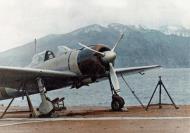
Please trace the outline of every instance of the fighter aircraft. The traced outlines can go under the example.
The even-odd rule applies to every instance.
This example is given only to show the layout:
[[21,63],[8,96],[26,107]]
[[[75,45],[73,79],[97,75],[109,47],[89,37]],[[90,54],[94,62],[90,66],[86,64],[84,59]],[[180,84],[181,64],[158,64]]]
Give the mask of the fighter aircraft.
[[120,68],[114,68],[114,62],[117,55],[115,51],[114,51],[123,37],[123,33],[115,44],[111,50],[108,46],[103,44],[99,44],[88,46],[81,43],[78,44],[83,47],[80,49],[72,49],[65,47],[64,52],[56,58],[55,54],[49,50],[43,52],[39,54],[34,55],[31,64],[26,67],[14,67],[0,66],[0,100],[14,98],[18,97],[27,96],[34,94],[40,93],[41,99],[41,103],[39,109],[40,114],[45,115],[50,114],[54,108],[52,102],[47,98],[46,93],[48,91],[54,90],[70,86],[72,88],[79,88],[85,85],[90,85],[88,84],[107,79],[109,80],[112,95],[112,99],[111,106],[112,110],[117,111],[121,110],[124,106],[125,102],[123,98],[119,95],[120,89],[118,78],[122,74],[126,74],[126,75],[144,72],[144,71],[160,67],[159,65],[145,66],[138,67]]

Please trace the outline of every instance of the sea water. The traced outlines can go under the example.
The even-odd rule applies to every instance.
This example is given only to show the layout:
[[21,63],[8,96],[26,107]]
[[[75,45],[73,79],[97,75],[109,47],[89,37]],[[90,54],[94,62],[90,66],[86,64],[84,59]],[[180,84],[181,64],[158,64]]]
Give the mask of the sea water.
[[[145,106],[148,102],[158,82],[158,76],[162,76],[162,80],[167,89],[174,101],[178,105],[183,105],[190,104],[190,68],[186,68],[168,69],[163,68],[159,69],[148,71],[143,75],[139,74],[129,75],[125,75],[126,80],[130,86],[135,92],[135,93]],[[109,84],[108,80],[100,82],[91,84],[89,86],[85,86],[78,89],[63,88],[58,90],[52,91],[47,93],[48,97],[52,99],[59,97],[65,97],[65,105],[68,106],[110,106],[111,100],[111,93]],[[121,90],[120,94],[124,99],[127,105],[139,105],[138,101],[135,98],[129,89],[125,84],[121,78],[119,78],[120,86]],[[17,98],[12,104],[22,106],[27,106],[26,97],[23,101],[22,98]],[[32,103],[37,107],[40,103],[40,98],[39,94],[31,96]],[[163,88],[162,90],[162,103],[171,103]],[[158,89],[151,103],[158,103],[159,94]],[[10,100],[5,100],[0,101],[0,105],[1,104],[7,105]]]

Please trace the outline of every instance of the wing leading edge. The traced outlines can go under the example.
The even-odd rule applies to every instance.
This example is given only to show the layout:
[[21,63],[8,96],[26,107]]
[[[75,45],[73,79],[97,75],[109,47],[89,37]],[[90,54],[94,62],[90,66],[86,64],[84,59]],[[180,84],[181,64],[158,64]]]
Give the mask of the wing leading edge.
[[69,71],[63,71],[49,70],[33,68],[28,68],[14,67],[0,66],[0,86],[4,87],[17,88],[20,86],[20,82],[27,81],[33,81],[38,77],[44,77],[61,78],[70,78],[75,77],[78,75],[74,73]]
[[156,65],[152,65],[150,66],[133,67],[123,68],[118,68],[116,69],[116,73],[117,75],[122,74],[127,74],[127,75],[139,73],[143,73],[145,71],[153,69],[159,68],[162,66]]

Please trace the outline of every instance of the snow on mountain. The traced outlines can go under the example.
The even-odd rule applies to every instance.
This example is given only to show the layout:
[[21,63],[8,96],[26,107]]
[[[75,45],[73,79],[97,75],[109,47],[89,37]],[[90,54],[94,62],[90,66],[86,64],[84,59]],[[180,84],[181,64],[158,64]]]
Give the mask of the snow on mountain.
[[95,32],[102,32],[103,27],[104,28],[106,28],[102,26],[97,24],[92,24],[94,25],[90,25],[86,27],[82,28],[79,29],[72,32],[73,35],[76,35],[80,33],[84,33]]
[[190,29],[188,29],[182,26],[161,26],[161,28],[160,26],[158,30],[167,35],[175,35],[185,37],[190,37]]
[[107,27],[111,29],[113,29],[120,32],[121,33],[128,33],[130,31],[147,32],[148,32],[152,29],[150,29],[144,26],[140,25],[125,25],[117,23],[112,23],[107,26]]
[[137,30],[137,27],[133,25],[125,25],[117,23],[112,23],[110,24],[106,27],[113,29],[122,33],[126,32],[130,30]]
[[[127,25],[116,23],[112,23],[106,26],[102,26],[97,24],[90,25],[86,27],[82,28],[79,29],[72,32],[70,32],[74,35],[77,35],[81,33],[99,32],[101,32],[105,30],[106,29],[111,29],[117,31],[121,33],[128,33],[129,31],[133,31],[148,32],[153,29],[145,27],[146,26],[138,25]],[[188,29],[182,26],[162,26],[154,30],[157,30],[167,35],[175,35],[185,37],[190,37],[190,29]]]

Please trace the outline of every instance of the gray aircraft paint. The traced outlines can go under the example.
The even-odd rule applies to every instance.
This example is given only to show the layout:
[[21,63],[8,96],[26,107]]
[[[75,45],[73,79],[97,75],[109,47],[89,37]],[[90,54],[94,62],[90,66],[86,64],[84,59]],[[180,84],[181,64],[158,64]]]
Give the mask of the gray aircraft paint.
[[76,73],[80,75],[81,73],[78,66],[77,62],[77,58],[79,51],[80,50],[71,50],[66,52],[62,55],[58,57],[48,60],[42,63],[37,65],[38,66],[32,66],[30,67],[37,68],[51,70],[67,71],[70,71]]
[[[37,68],[49,70],[68,71],[69,71],[73,72],[79,75],[81,75],[81,73],[78,66],[77,62],[77,58],[79,51],[80,50],[72,50],[65,52],[65,53],[58,57],[48,60],[37,65],[36,64],[34,65],[31,64],[27,67],[36,68]],[[0,100],[5,99],[7,99],[13,97],[18,97],[24,95],[23,91],[19,91],[18,92],[19,88],[15,89],[3,87],[1,87],[0,90]],[[39,91],[35,89],[32,90],[34,91],[29,91],[29,94],[37,93]],[[30,88],[29,86],[28,88]]]

